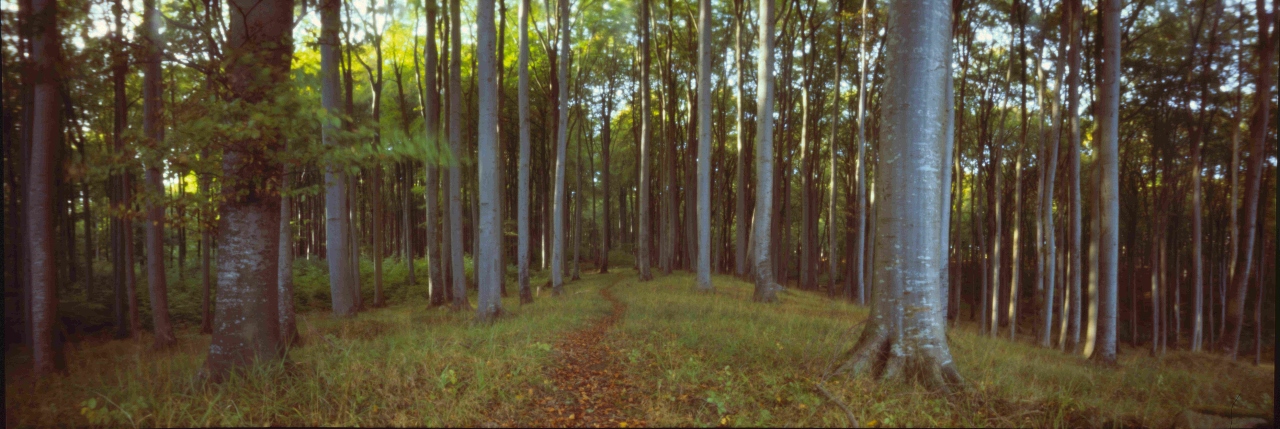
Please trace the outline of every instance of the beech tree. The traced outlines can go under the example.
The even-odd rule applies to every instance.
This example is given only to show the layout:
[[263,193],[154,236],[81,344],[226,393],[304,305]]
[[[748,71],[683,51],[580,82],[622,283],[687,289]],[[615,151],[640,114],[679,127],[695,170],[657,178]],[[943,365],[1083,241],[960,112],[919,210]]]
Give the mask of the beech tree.
[[880,197],[876,226],[884,231],[876,237],[875,284],[871,318],[840,370],[857,375],[870,373],[873,368],[882,368],[877,376],[888,379],[915,378],[934,388],[948,389],[962,381],[950,354],[946,339],[939,271],[943,208],[949,196],[940,190],[940,180],[920,180],[917,171],[945,171],[943,148],[947,91],[951,15],[950,2],[940,0],[919,3],[897,0],[889,3],[886,48],[884,111],[886,129],[877,168]]
[[476,320],[482,322],[489,322],[502,314],[500,285],[503,268],[499,265],[501,248],[501,220],[499,210],[498,176],[502,174],[498,158],[497,113],[497,61],[495,48],[494,0],[480,0],[478,5],[477,22],[478,29],[477,46],[479,70],[478,167],[480,218],[480,245],[477,253],[476,272],[479,293]]
[[[277,276],[280,199],[279,195],[282,166],[274,154],[284,147],[278,127],[270,122],[259,122],[259,134],[235,135],[223,153],[222,198],[218,231],[218,292],[213,337],[202,375],[211,380],[221,380],[235,367],[279,358],[282,352],[278,316]],[[287,77],[291,63],[293,46],[291,34],[293,14],[293,0],[230,0],[230,24],[227,34],[226,50],[231,97],[251,109],[264,109]],[[254,78],[265,70],[266,79]]]
[[517,206],[518,214],[517,239],[519,284],[521,303],[532,303],[533,298],[529,283],[529,270],[530,260],[529,247],[530,233],[529,222],[530,200],[530,155],[529,84],[529,24],[530,0],[521,0],[519,12],[519,24],[518,111],[519,131],[518,199]]
[[[348,178],[341,166],[331,163],[325,166],[325,202],[327,258],[332,309],[334,316],[349,317],[355,315],[357,303],[356,290],[351,280],[358,270],[352,265],[350,232]],[[338,33],[340,29],[340,0],[322,0],[319,10],[321,17],[321,31],[319,42],[321,57],[320,77],[322,106],[328,116],[321,126],[323,144],[332,149],[342,146],[338,139],[340,110],[338,64],[341,60]]]
[[639,227],[636,239],[637,259],[637,267],[641,281],[648,281],[652,279],[650,264],[650,248],[652,231],[650,216],[650,118],[651,114],[649,73],[650,61],[649,42],[650,38],[649,27],[649,0],[639,0],[639,17],[637,25],[640,43],[640,95],[639,112],[641,124],[639,128],[639,164],[637,206]]
[[711,67],[711,0],[699,0],[699,39],[698,82],[697,87],[699,104],[698,108],[697,201],[698,244],[697,267],[697,289],[709,292],[712,288],[710,275],[711,269],[710,243],[711,237],[710,175],[711,171]]
[[156,9],[155,0],[144,1],[144,36],[147,53],[144,64],[143,93],[143,132],[150,150],[145,177],[147,191],[145,195],[147,216],[145,232],[147,279],[153,322],[153,349],[164,349],[177,343],[169,317],[167,283],[164,259],[164,206],[161,201],[165,196],[161,176],[161,148],[164,142],[164,127],[162,123],[161,88],[163,78],[161,68],[162,53],[159,38],[159,13]]
[[1099,164],[1101,168],[1101,190],[1100,242],[1098,254],[1099,292],[1098,340],[1092,359],[1109,364],[1116,363],[1116,341],[1118,292],[1119,218],[1119,138],[1120,62],[1120,0],[1102,0],[1100,7],[1102,22],[1102,55],[1097,63],[1098,89],[1099,94],[1098,131]]
[[37,375],[45,376],[61,369],[55,364],[61,351],[55,348],[58,300],[56,262],[54,245],[53,192],[55,170],[54,157],[60,133],[59,126],[62,99],[58,86],[58,69],[60,61],[60,35],[57,23],[58,5],[55,0],[31,0],[31,51],[32,76],[34,80],[32,112],[32,126],[25,200],[25,216],[28,223],[25,247],[29,255],[27,269],[29,273],[31,332],[34,369]]
[[450,57],[448,79],[448,119],[449,161],[448,181],[446,185],[448,205],[449,253],[451,280],[453,295],[452,310],[459,311],[470,308],[466,293],[466,281],[464,267],[462,233],[463,225],[461,201],[461,166],[462,114],[461,53],[460,45],[461,37],[460,0],[450,0]]
[[554,184],[554,211],[552,221],[553,233],[551,255],[551,282],[553,295],[561,295],[563,285],[564,233],[564,219],[566,212],[565,168],[568,136],[569,106],[569,93],[568,89],[569,79],[569,15],[568,0],[558,0],[560,40],[559,56],[561,60],[558,77],[559,87],[558,101],[559,105],[556,139],[556,156]]
[[774,41],[773,0],[761,0],[759,4],[759,41],[758,50],[757,93],[756,174],[756,200],[755,217],[753,221],[753,239],[755,248],[754,263],[755,285],[753,299],[762,302],[776,302],[779,287],[774,281],[770,244],[773,183],[773,108],[774,101],[773,58]]

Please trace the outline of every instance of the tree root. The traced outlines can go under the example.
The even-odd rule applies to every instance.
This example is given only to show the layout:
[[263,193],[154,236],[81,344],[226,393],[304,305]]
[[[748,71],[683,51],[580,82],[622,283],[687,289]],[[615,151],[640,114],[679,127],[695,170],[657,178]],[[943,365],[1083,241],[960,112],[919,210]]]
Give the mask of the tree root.
[[826,389],[822,381],[819,381],[815,383],[816,388],[828,398],[832,402],[841,408],[844,412],[849,422],[849,428],[857,428],[861,426],[858,421],[847,404],[846,404]]
[[847,374],[852,377],[867,376],[883,381],[902,380],[912,379],[927,388],[950,396],[966,389],[967,385],[959,374],[953,362],[927,350],[906,351],[901,341],[884,329],[873,324],[868,326],[855,346],[846,354],[847,358],[835,369],[834,374]]

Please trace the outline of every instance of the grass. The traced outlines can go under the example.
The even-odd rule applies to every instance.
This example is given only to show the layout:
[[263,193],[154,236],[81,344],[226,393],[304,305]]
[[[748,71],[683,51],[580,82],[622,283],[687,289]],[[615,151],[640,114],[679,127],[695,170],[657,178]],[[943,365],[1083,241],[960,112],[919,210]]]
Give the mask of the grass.
[[[618,340],[649,396],[644,402],[649,421],[658,426],[842,426],[848,423],[842,411],[815,390],[814,382],[824,374],[834,358],[852,346],[858,332],[851,329],[869,315],[865,308],[830,300],[813,292],[785,291],[780,304],[767,306],[750,302],[752,285],[728,276],[714,276],[715,294],[696,293],[693,274],[678,273],[646,283],[630,281],[615,294],[630,306]],[[1171,426],[1185,408],[1203,405],[1220,405],[1266,412],[1273,408],[1274,368],[1231,362],[1215,355],[1179,352],[1152,359],[1144,350],[1121,349],[1119,369],[1098,367],[1082,357],[980,335],[975,326],[962,325],[949,331],[950,345],[959,369],[970,385],[969,391],[950,399],[919,390],[916,386],[878,384],[865,379],[833,378],[827,388],[846,402],[863,425],[920,427],[925,426]]]
[[[609,339],[641,396],[632,412],[652,426],[844,426],[845,415],[814,389],[814,382],[855,339],[857,324],[869,315],[866,309],[807,292],[785,291],[777,305],[751,303],[751,285],[728,276],[714,276],[715,293],[696,293],[693,274],[677,273],[640,284],[626,261],[619,257],[608,276],[589,274],[570,285],[564,299],[550,299],[545,290],[534,305],[519,306],[514,287],[503,305],[512,314],[491,326],[471,326],[472,313],[426,308],[425,285],[404,286],[401,264],[384,264],[390,307],[368,311],[351,320],[333,320],[327,314],[327,285],[322,265],[303,261],[297,269],[299,328],[308,344],[290,351],[286,362],[257,366],[217,386],[194,385],[192,379],[207,354],[209,337],[196,334],[194,324],[179,323],[179,347],[163,352],[151,352],[149,339],[111,340],[99,334],[67,346],[68,374],[37,380],[29,376],[30,356],[20,349],[5,354],[5,427],[106,425],[119,426],[316,426],[466,426],[525,421],[535,395],[548,394],[547,366],[556,364],[554,345],[563,335],[605,315],[611,307],[596,291],[607,286],[628,306]],[[848,404],[864,426],[1170,426],[1187,407],[1213,405],[1265,411],[1273,407],[1274,367],[1229,362],[1215,355],[1175,352],[1153,359],[1143,350],[1122,348],[1119,368],[1100,368],[1077,356],[980,335],[974,326],[963,325],[948,331],[953,354],[970,388],[953,399],[931,394],[909,385],[881,384],[865,379],[833,378],[826,387]],[[370,273],[365,273],[366,302],[371,301]]]

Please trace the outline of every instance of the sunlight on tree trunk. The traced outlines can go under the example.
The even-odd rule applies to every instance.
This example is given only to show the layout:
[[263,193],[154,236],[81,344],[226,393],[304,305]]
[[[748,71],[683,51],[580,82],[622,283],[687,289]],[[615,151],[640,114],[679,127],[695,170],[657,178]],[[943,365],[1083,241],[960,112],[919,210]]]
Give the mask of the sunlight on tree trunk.
[[753,235],[755,248],[754,263],[755,285],[753,299],[760,302],[774,302],[777,298],[777,292],[780,287],[775,283],[770,252],[771,220],[773,185],[773,118],[774,96],[773,64],[774,38],[773,0],[759,0],[759,31],[757,93],[756,178],[756,204]]

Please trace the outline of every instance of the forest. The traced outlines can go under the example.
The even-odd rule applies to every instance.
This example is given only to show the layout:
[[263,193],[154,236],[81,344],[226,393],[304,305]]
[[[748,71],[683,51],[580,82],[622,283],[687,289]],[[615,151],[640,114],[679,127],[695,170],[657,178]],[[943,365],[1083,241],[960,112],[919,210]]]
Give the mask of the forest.
[[1277,52],[1280,41],[1279,0],[134,0],[1,0],[0,25],[3,118],[5,426],[478,426],[491,427],[800,426],[847,427],[1274,427],[1278,127]]

